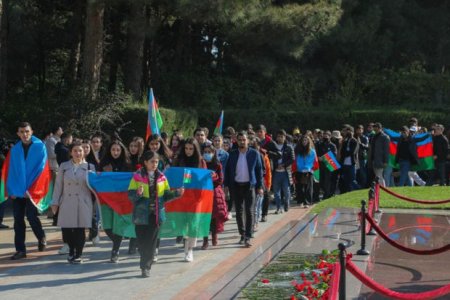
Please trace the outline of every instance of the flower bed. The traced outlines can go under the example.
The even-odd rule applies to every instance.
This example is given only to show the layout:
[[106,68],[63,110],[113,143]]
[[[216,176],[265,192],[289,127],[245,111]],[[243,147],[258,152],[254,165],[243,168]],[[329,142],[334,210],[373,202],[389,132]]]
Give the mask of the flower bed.
[[263,268],[254,281],[249,284],[242,292],[240,299],[315,299],[327,299],[328,295],[328,289],[332,273],[333,264],[338,258],[338,251],[330,252],[325,250],[319,255],[307,255],[295,253],[285,253],[267,266]]

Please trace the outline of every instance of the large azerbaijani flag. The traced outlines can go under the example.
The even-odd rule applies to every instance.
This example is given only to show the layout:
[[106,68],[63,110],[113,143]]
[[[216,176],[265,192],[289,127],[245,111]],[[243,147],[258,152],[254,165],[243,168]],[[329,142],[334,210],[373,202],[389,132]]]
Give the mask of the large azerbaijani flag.
[[133,173],[131,172],[88,172],[88,185],[95,195],[100,209],[102,224],[103,229],[112,229],[113,233],[121,236],[130,237],[135,237],[135,227],[132,221],[133,204],[128,197],[128,189]]
[[[179,188],[184,187],[185,191],[181,197],[165,203],[166,216],[166,220],[161,228],[160,237],[167,237],[185,236],[192,237],[203,237],[209,234],[213,201],[213,184],[210,170],[190,168],[170,168],[166,170],[165,175],[169,182],[170,188]],[[132,215],[133,205],[128,196],[128,187],[134,173],[130,172],[105,172],[99,173],[89,172],[88,177],[88,185],[95,194],[101,209],[102,225],[103,229],[111,229],[116,234],[128,237],[135,237],[134,225],[132,221]],[[189,180],[186,180],[186,174],[189,174]]]
[[[213,203],[214,189],[210,170],[194,168],[171,167],[165,171],[165,175],[169,182],[170,187],[175,189],[184,187],[184,194],[179,198],[165,203],[166,219],[161,228],[160,237],[172,237],[181,236],[202,238],[209,235]],[[190,180],[184,180],[188,172]]]
[[222,109],[221,114],[216,124],[216,126],[214,130],[214,134],[222,134],[223,124],[224,115],[224,111]]
[[148,94],[149,102],[148,115],[148,119],[146,133],[146,140],[148,140],[149,136],[153,134],[160,134],[160,129],[163,125],[163,121],[155,98],[153,93],[153,89],[151,87]]
[[[420,134],[413,135],[413,140],[416,144],[417,153],[418,159],[418,163],[411,166],[411,169],[415,171],[431,170],[435,168],[434,164],[433,151],[433,144],[431,134],[427,133]],[[392,130],[388,129],[384,129],[384,132],[389,136],[391,140],[389,146],[389,158],[388,162],[391,167],[398,169],[399,167],[398,163],[395,162],[395,158],[397,153],[397,141],[401,138],[401,134]]]
[[330,172],[332,172],[337,170],[342,167],[341,166],[337,160],[337,159],[332,151],[329,151],[321,157],[322,163],[323,161],[327,168]]
[[28,151],[27,157],[25,160],[22,143],[17,143],[10,151],[7,156],[2,168],[2,174],[0,186],[0,203],[6,200],[8,196],[23,197],[28,197],[41,213],[48,208],[48,203],[42,201],[48,192],[51,175],[45,146],[41,140],[32,135],[32,143]]

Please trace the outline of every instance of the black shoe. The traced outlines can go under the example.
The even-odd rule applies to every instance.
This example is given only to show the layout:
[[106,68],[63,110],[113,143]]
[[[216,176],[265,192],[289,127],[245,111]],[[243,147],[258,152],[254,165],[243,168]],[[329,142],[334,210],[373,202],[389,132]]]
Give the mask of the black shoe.
[[285,212],[288,212],[289,210],[288,206],[287,208],[286,206],[284,209]]
[[241,236],[240,241],[237,243],[241,245],[244,244],[245,240],[244,236]]
[[74,257],[73,255],[69,255],[67,258],[67,260],[71,265],[73,263]]
[[143,278],[147,278],[150,277],[150,269],[142,269],[142,276]]
[[247,238],[245,240],[245,246],[246,248],[250,248],[252,245],[250,242],[250,240],[251,239]]
[[45,237],[43,238],[40,240],[39,239],[38,245],[38,249],[40,252],[44,251],[47,245],[47,242]]
[[26,252],[18,251],[9,259],[14,260],[18,260],[24,258],[26,258]]
[[114,251],[114,249],[111,253],[111,255],[110,262],[114,263],[118,263],[119,259],[119,253],[118,251]]
[[267,217],[266,216],[262,216],[260,223],[261,222],[266,222],[267,221]]
[[8,225],[2,224],[0,222],[0,229],[6,229],[10,228]]
[[183,236],[177,236],[176,240],[176,244],[180,244],[183,243]]

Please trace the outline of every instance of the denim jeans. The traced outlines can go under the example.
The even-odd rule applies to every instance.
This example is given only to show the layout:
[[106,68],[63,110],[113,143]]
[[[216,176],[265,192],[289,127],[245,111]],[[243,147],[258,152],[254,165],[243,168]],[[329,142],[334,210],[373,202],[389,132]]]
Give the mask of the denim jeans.
[[255,218],[254,222],[255,224],[259,223],[260,217],[261,219],[262,211],[262,206],[264,198],[264,195],[257,194],[255,197]]
[[281,209],[281,190],[283,191],[284,201],[284,208],[287,212],[288,208],[289,210],[290,196],[289,179],[288,174],[286,171],[282,172],[275,172],[277,171],[273,172],[273,183],[272,185],[277,209]]
[[383,175],[386,187],[390,187],[395,186],[392,174],[393,170],[393,168],[389,165],[387,165],[383,171]]
[[399,186],[403,186],[407,185],[408,186],[412,186],[412,183],[409,177],[408,172],[409,172],[411,168],[411,164],[409,160],[400,160],[399,163],[400,171],[400,175]]

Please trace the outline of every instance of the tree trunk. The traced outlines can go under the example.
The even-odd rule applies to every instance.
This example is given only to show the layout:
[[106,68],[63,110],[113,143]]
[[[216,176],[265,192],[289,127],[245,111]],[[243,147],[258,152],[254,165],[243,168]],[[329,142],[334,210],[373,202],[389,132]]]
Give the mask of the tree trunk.
[[141,99],[142,93],[141,86],[143,71],[143,51],[145,36],[145,6],[143,2],[144,1],[136,0],[130,3],[131,6],[129,18],[129,23],[127,33],[128,36],[127,41],[125,65],[124,69],[125,81],[124,83],[125,91],[131,93],[134,99],[137,100]]
[[79,68],[81,55],[81,45],[83,29],[83,13],[85,10],[84,1],[75,1],[73,9],[73,16],[71,22],[71,31],[70,35],[71,39],[70,44],[70,51],[66,79],[69,89],[73,87],[78,77]]
[[6,45],[7,37],[7,10],[8,0],[0,0],[0,107],[3,107],[4,103],[6,102],[7,92],[7,43]]
[[104,0],[87,0],[86,16],[85,41],[83,56],[83,63],[82,82],[85,95],[87,100],[92,101],[96,99],[98,87],[100,82],[101,68],[103,60],[103,21],[105,5]]

